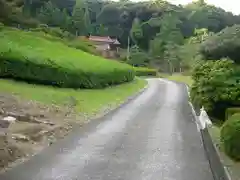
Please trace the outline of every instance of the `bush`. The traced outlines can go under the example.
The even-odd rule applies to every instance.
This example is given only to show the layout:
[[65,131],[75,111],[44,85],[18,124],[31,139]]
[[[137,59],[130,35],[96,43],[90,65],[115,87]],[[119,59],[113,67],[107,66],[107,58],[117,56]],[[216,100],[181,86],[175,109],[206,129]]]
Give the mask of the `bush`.
[[68,46],[71,47],[82,50],[83,51],[88,53],[95,54],[96,56],[97,52],[96,49],[93,44],[89,41],[82,38],[80,38],[78,39],[72,40],[67,43]]
[[157,70],[156,69],[152,69],[143,67],[135,67],[134,70],[136,71],[136,75],[139,76],[156,76],[157,74]]
[[150,61],[149,56],[146,52],[140,49],[139,47],[135,46],[131,48],[131,50],[129,59],[126,60],[127,63],[133,66],[138,67],[144,67],[148,66]]
[[1,31],[4,27],[4,24],[0,22],[0,29]]
[[64,43],[70,47],[74,48],[79,49],[85,52],[97,55],[98,54],[95,47],[94,46],[91,42],[83,38],[74,39],[75,37],[70,33],[66,31],[64,31],[59,28],[51,28],[44,24],[40,24],[38,28],[29,29],[33,32],[39,32],[39,33],[35,35],[38,35],[48,40],[55,41],[59,41]]
[[235,26],[225,28],[220,32],[208,38],[201,46],[201,52],[205,57],[207,59],[220,59],[226,57],[228,57],[236,62],[240,64],[240,50],[239,52],[240,46],[240,25],[233,25]]
[[194,82],[191,88],[191,98],[194,104],[199,107],[204,106],[210,115],[218,119],[225,119],[225,111],[227,108],[237,106],[237,102],[240,102],[240,87],[237,78],[237,73],[238,71],[231,60],[224,59],[222,60],[214,61],[210,61],[199,63],[194,69],[192,75]]
[[233,159],[239,161],[240,159],[240,145],[239,141],[240,137],[240,114],[235,114],[229,118],[224,124],[221,130],[221,140],[223,144],[226,154]]
[[73,39],[75,37],[72,34],[66,31],[63,31],[62,29],[55,27],[48,27],[48,26],[44,24],[41,24],[36,28],[29,29],[34,32],[43,32],[52,36],[59,38],[69,39]]
[[130,81],[134,79],[135,73],[132,67],[115,61],[107,60],[103,58],[88,54],[84,52],[67,46],[60,42],[53,41],[49,41],[41,37],[37,36],[35,32],[26,32],[18,30],[5,30],[1,32],[5,35],[1,37],[0,46],[0,77],[17,79],[31,82],[57,86],[61,87],[82,88],[102,88],[111,85],[118,84]]
[[235,107],[237,108],[229,108],[227,109],[225,114],[226,116],[225,115],[225,120],[228,120],[231,116],[235,114],[240,113],[240,107]]

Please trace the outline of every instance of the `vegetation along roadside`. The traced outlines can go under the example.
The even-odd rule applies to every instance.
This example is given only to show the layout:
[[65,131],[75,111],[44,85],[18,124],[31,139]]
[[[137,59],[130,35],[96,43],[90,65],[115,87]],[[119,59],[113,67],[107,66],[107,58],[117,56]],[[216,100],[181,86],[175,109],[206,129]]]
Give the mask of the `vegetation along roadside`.
[[[164,0],[144,1],[145,2],[88,0],[36,0],[32,1],[24,0],[0,0],[0,108],[0,118],[10,115],[16,117],[17,121],[12,127],[8,141],[1,140],[5,148],[0,155],[1,164],[5,165],[19,157],[36,152],[47,144],[54,142],[55,137],[63,137],[72,127],[76,123],[98,113],[110,109],[145,86],[145,81],[136,78],[135,76],[156,76],[188,84],[191,88],[191,102],[198,107],[204,106],[214,124],[213,129],[213,140],[217,139],[222,156],[230,159],[233,166],[229,167],[234,180],[240,179],[239,170],[239,149],[240,143],[237,141],[240,133],[238,126],[240,101],[240,52],[240,16],[209,4],[203,0],[198,0],[183,6],[176,5]],[[95,37],[95,41],[91,41],[91,37]],[[12,153],[8,156],[9,148]]]

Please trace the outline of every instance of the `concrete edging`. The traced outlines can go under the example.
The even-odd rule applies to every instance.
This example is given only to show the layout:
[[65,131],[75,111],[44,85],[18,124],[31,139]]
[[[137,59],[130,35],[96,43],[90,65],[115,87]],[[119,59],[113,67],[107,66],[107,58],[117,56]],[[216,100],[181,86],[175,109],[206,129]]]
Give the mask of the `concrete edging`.
[[[192,108],[192,113],[194,117],[196,123],[198,127],[203,145],[207,159],[208,159],[209,163],[214,179],[215,180],[231,180],[231,178],[227,169],[222,162],[221,159],[219,151],[215,145],[209,133],[208,128],[209,123],[212,120],[208,119],[208,122],[201,122],[200,119],[200,113],[198,116],[191,102],[189,102],[189,103]],[[187,92],[188,90],[188,94],[190,97],[189,88],[186,84]],[[197,111],[201,112],[200,111],[199,108]],[[205,123],[204,124],[204,125],[201,124]]]
[[231,178],[226,167],[223,164],[221,160],[219,151],[213,142],[208,130],[208,128],[206,128],[201,130],[200,129],[201,135],[201,136],[203,144],[206,154],[207,158],[208,158],[211,170],[215,180],[231,180]]

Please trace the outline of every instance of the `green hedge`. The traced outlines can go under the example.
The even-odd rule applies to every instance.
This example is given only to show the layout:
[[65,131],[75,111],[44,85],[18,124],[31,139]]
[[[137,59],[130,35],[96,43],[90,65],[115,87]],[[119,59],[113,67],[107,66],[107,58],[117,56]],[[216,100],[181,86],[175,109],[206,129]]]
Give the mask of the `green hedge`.
[[240,136],[240,114],[235,114],[229,118],[224,124],[221,130],[221,140],[223,144],[224,149],[226,154],[233,159],[239,161],[240,159],[240,142],[239,144]]
[[157,74],[157,70],[156,69],[152,69],[144,67],[134,67],[135,72],[136,70],[136,75],[139,76],[156,76]]
[[73,35],[68,32],[63,30],[59,28],[53,27],[49,27],[45,24],[40,24],[39,27],[35,28],[31,28],[30,31],[35,32],[36,32],[36,35],[40,35],[39,36],[51,41],[58,41],[62,42],[70,47],[82,50],[83,51],[88,53],[97,55],[98,54],[95,47],[94,46],[91,42],[83,38],[77,38]]
[[239,108],[235,107],[237,108],[229,108],[227,109],[225,114],[226,116],[225,115],[225,120],[228,120],[231,116],[235,114],[240,113],[240,106]]
[[135,75],[134,69],[130,66],[89,54],[69,47],[60,42],[54,41],[50,41],[38,36],[33,32],[25,32],[14,29],[4,30],[0,32],[0,77],[17,79],[31,82],[57,86],[61,87],[82,88],[100,88],[115,84],[119,84],[133,80]]
[[0,32],[3,28],[4,30],[4,24],[0,22]]

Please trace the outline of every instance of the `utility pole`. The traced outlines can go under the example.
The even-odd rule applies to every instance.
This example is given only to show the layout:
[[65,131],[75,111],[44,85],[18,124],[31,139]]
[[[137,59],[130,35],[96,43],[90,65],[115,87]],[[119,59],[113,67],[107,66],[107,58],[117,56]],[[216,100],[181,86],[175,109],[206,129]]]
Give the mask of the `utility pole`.
[[127,62],[129,60],[130,54],[130,39],[128,35],[128,39],[127,52]]

